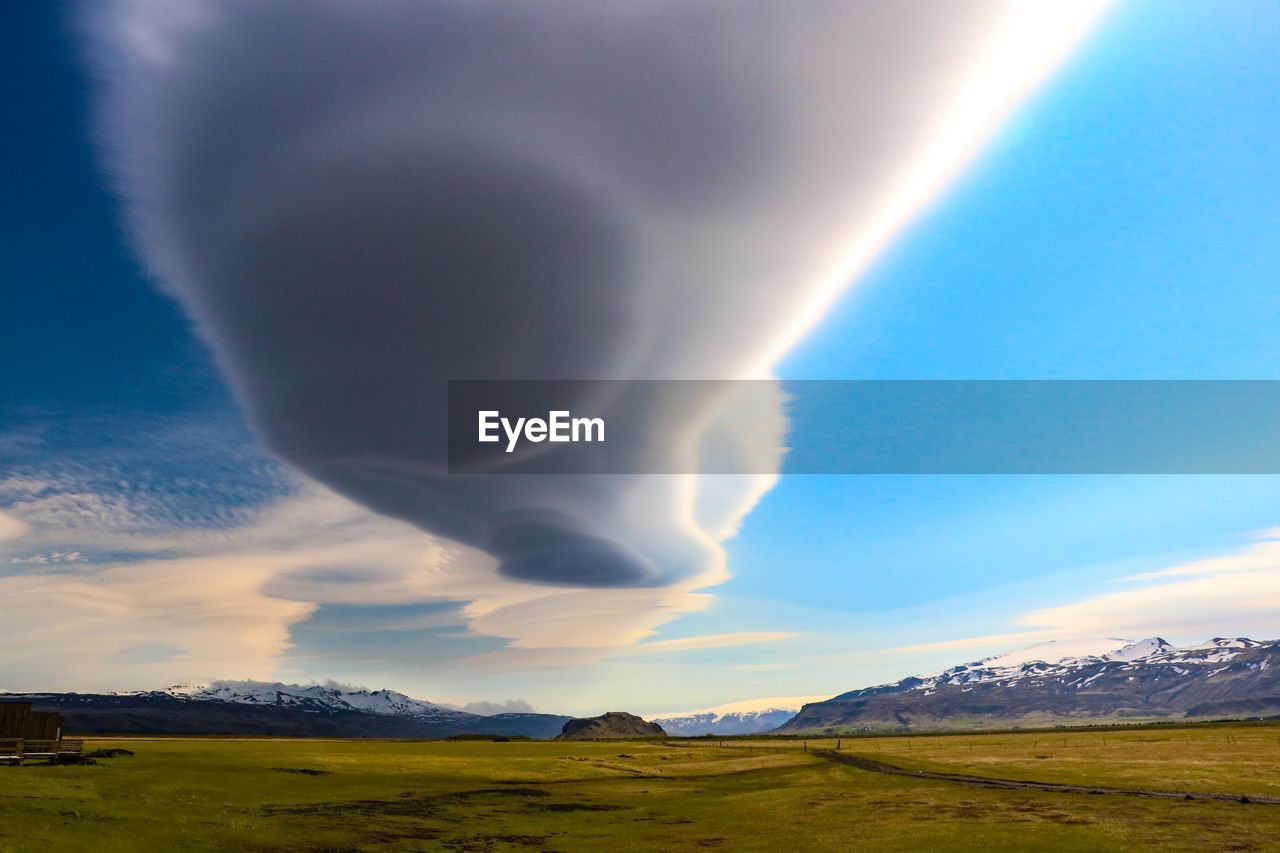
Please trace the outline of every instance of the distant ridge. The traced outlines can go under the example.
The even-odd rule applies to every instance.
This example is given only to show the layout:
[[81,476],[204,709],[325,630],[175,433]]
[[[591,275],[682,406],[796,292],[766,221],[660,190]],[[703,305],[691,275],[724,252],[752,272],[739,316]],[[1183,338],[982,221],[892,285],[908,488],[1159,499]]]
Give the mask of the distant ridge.
[[389,690],[367,690],[336,685],[293,685],[269,682],[221,681],[206,685],[179,685],[163,690],[99,694],[53,693],[0,694],[0,702],[8,699],[30,701],[38,709],[58,710],[67,717],[67,729],[76,733],[264,735],[314,737],[436,738],[462,734],[487,734],[548,739],[556,736],[570,716],[532,713],[506,713],[484,716],[417,699]]
[[125,693],[0,693],[0,700],[30,701],[37,709],[63,712],[70,733],[261,735],[317,737],[438,738],[466,734],[557,738],[568,728],[570,737],[686,736],[731,734],[980,729],[1204,719],[1280,717],[1280,641],[1221,637],[1181,649],[1156,636],[1140,641],[1117,638],[1049,642],[887,684],[854,690],[799,708],[773,707],[768,703],[801,701],[802,697],[734,703],[707,711],[659,718],[650,723],[621,711],[580,721],[565,715],[531,713],[476,714],[388,690],[370,690],[331,684],[296,685],[275,682],[225,681]]
[[806,704],[794,718],[777,729],[780,733],[864,730],[910,731],[1197,719],[1280,716],[1280,640],[1258,641],[1246,638],[1216,638],[1195,646],[1176,648],[1158,636],[1134,642],[1115,638],[1077,643],[1047,643],[885,685],[851,691],[822,702]]
[[214,701],[258,706],[291,707],[315,711],[349,711],[434,721],[467,723],[481,716],[415,698],[388,689],[374,690],[347,687],[335,684],[305,685],[249,681],[218,681],[210,684],[178,685],[159,691],[143,691],[120,695],[137,696],[164,696],[195,701]]
[[669,735],[679,737],[694,737],[711,734],[728,735],[759,734],[773,730],[790,720],[799,710],[798,705],[787,708],[772,707],[758,710],[717,712],[707,711],[656,718],[652,721],[659,724]]

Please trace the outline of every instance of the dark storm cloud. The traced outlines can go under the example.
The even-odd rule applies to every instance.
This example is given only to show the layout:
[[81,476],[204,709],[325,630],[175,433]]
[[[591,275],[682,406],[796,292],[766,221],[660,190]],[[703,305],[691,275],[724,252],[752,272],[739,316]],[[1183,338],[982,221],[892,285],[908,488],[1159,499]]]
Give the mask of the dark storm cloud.
[[[324,483],[380,513],[490,552],[510,578],[555,584],[601,586],[664,584],[722,568],[718,542],[769,484],[767,477],[704,485],[691,478],[595,477],[448,477],[445,472],[445,382],[450,378],[736,378],[761,375],[834,293],[838,282],[901,223],[956,104],[973,97],[993,69],[1034,75],[1005,55],[1011,47],[1046,57],[1088,16],[1078,10],[1030,13],[1016,0],[940,2],[463,2],[279,3],[121,0],[89,15],[106,158],[125,198],[140,253],[197,320],[261,435],[275,452]],[[777,402],[727,423],[733,404],[712,400],[683,408],[631,398],[592,402],[654,426],[656,453],[697,460],[699,436],[729,435],[714,451],[755,454],[777,466],[784,424]],[[998,115],[1019,92],[1004,83],[965,113]],[[977,132],[958,133],[951,159],[964,158]]]

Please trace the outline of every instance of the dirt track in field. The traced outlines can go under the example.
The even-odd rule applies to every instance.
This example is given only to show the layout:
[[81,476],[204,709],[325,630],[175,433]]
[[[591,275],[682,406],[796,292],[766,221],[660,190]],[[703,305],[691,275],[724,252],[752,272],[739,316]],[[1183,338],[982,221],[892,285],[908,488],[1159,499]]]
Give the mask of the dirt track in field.
[[1224,801],[1248,804],[1280,805],[1280,798],[1223,793],[1139,789],[1004,779],[936,771],[906,769],[861,756],[845,754],[829,750],[815,750],[813,754],[825,759],[869,772],[998,789],[1060,793],[1136,796],[1195,801]]

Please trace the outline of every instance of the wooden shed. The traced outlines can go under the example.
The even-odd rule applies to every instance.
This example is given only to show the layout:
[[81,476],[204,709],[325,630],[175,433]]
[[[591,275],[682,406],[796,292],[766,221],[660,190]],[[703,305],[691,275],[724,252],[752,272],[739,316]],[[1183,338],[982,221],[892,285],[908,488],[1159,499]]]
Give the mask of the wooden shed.
[[21,737],[28,740],[56,741],[61,740],[64,721],[63,715],[55,712],[45,712],[29,711],[25,717]]
[[83,749],[83,740],[67,740],[63,738],[64,718],[62,714],[54,712],[33,711],[29,702],[0,702],[0,761],[20,764],[27,758],[44,758],[52,760],[66,753],[80,753]]
[[31,712],[31,704],[26,702],[0,702],[0,739],[23,739],[26,719]]

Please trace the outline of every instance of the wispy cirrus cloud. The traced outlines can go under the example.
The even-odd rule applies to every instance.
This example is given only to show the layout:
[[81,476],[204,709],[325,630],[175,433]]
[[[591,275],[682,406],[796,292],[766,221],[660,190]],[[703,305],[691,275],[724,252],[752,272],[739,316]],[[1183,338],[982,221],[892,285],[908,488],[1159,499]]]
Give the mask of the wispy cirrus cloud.
[[1166,579],[1231,575],[1242,572],[1270,572],[1280,570],[1280,527],[1257,532],[1255,544],[1234,553],[1197,560],[1154,571],[1137,574],[1119,579],[1123,582],[1137,582]]
[[4,410],[5,431],[0,434],[0,506],[27,527],[32,545],[48,552],[73,550],[88,537],[99,551],[157,550],[192,542],[246,524],[263,506],[295,490],[300,478],[261,450],[233,411],[192,411],[150,416],[143,423],[125,413],[88,410],[18,412]]
[[1086,637],[1143,637],[1161,635],[1175,640],[1198,641],[1215,635],[1245,635],[1269,639],[1280,634],[1275,614],[1280,611],[1280,527],[1256,533],[1254,542],[1231,553],[1207,557],[1153,571],[1118,577],[1111,584],[1127,588],[1099,592],[1074,600],[1022,612],[1009,620],[1012,630],[895,647],[891,651],[905,653],[930,653],[963,650],[1002,651],[1051,640],[1062,641]]
[[[229,517],[215,509],[200,527],[169,505],[175,486],[157,487],[147,498],[130,489],[101,489],[64,469],[52,475],[29,474],[0,481],[0,521],[7,536],[0,543],[0,619],[6,626],[6,653],[0,685],[9,689],[125,689],[227,677],[262,679],[297,670],[300,661],[322,676],[324,667],[357,662],[353,656],[295,651],[295,634],[323,608],[345,608],[346,617],[324,629],[374,637],[393,631],[454,628],[522,654],[554,661],[568,648],[584,660],[599,660],[647,637],[680,614],[704,606],[707,598],[686,588],[567,590],[518,582],[502,576],[490,555],[425,533],[404,522],[381,517],[319,485],[295,477],[290,492],[268,498]],[[382,611],[418,604],[433,605],[431,612],[387,617]]]
[[10,514],[4,512],[0,512],[0,541],[15,539],[27,533],[29,529],[29,525]]
[[1238,551],[1121,579],[1131,587],[1086,597],[1078,601],[1028,612],[1016,619],[1019,624],[1042,633],[1067,632],[1078,635],[1148,636],[1158,634],[1199,639],[1225,633],[1271,638],[1280,633],[1275,616],[1280,610],[1280,537],[1275,529],[1264,534],[1263,539]]
[[678,651],[721,648],[781,641],[791,639],[797,636],[795,632],[775,631],[755,631],[753,632],[735,632],[688,637],[642,643],[632,647],[631,651],[636,653]]
[[888,651],[903,653],[912,653],[995,648],[1006,649],[1035,643],[1052,637],[1049,631],[1040,631],[1024,630],[958,638],[931,642],[912,644],[894,647]]

